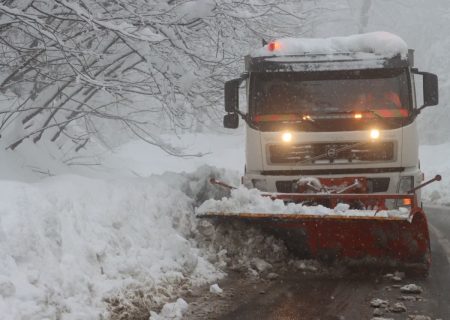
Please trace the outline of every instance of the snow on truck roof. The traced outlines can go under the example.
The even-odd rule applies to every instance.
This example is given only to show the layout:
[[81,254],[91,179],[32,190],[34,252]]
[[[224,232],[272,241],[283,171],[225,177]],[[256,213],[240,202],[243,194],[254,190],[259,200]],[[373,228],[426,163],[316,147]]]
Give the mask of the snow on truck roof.
[[273,41],[245,57],[245,68],[247,72],[313,71],[348,70],[384,68],[401,68],[413,66],[413,50],[408,50],[407,45],[399,36],[386,32],[375,32],[364,34],[353,35],[346,37],[320,38],[284,38]]
[[366,57],[373,55],[389,58],[400,55],[403,59],[407,57],[408,49],[406,42],[398,36],[387,32],[371,32],[373,33],[360,34],[343,37],[319,38],[282,38],[273,41],[261,48],[256,50],[249,55],[253,57],[288,56],[309,55],[324,55],[347,54],[354,54],[359,53]]

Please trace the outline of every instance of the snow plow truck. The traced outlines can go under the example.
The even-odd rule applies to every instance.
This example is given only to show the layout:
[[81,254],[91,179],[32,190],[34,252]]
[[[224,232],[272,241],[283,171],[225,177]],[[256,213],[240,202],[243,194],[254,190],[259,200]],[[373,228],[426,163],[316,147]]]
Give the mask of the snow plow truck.
[[[361,215],[279,214],[248,212],[206,212],[200,217],[226,221],[237,219],[260,225],[283,239],[290,250],[301,257],[330,261],[342,261],[411,268],[426,273],[430,265],[430,240],[426,216],[421,205],[420,188],[441,178],[437,176],[426,182],[420,169],[417,119],[423,108],[438,104],[438,80],[435,74],[420,71],[414,67],[413,51],[397,36],[383,31],[367,34],[321,39],[284,38],[272,41],[245,57],[245,72],[238,78],[225,82],[225,106],[224,127],[232,129],[238,128],[240,118],[246,123],[246,164],[242,182],[245,187],[259,189],[264,196],[298,204],[333,208],[344,202],[351,209],[366,213]],[[407,215],[380,216],[380,210],[407,210]],[[421,82],[420,103],[416,100],[416,82]],[[239,97],[246,93],[245,108],[239,108]],[[227,185],[214,179],[214,184]]]

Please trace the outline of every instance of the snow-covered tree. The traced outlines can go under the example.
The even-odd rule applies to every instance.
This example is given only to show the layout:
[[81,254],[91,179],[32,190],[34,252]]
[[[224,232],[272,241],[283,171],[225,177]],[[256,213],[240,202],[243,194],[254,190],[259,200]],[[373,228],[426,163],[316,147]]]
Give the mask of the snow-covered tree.
[[215,1],[211,0],[179,1],[135,0],[120,1],[65,0],[9,0],[0,4],[0,92],[2,96],[0,129],[8,147],[13,150],[27,139],[36,143],[44,139],[65,145],[69,143],[75,152],[94,139],[109,144],[123,135],[123,129],[172,153],[178,153],[160,139],[157,132],[161,130],[191,129],[217,119],[222,100],[223,80],[239,74],[243,55],[266,38],[291,34],[307,34],[310,30],[308,21],[323,10],[313,2],[257,0],[240,2],[232,0]]

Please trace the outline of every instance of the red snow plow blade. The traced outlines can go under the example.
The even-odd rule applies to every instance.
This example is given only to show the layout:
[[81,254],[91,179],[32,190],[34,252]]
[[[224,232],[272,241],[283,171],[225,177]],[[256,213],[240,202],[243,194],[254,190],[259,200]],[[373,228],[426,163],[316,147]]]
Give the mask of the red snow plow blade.
[[342,261],[350,265],[360,265],[396,267],[414,270],[426,274],[431,262],[429,230],[426,217],[422,209],[418,207],[415,193],[403,194],[334,194],[268,193],[262,195],[288,202],[300,203],[306,201],[326,202],[333,209],[336,203],[358,201],[368,205],[373,204],[383,211],[386,200],[399,202],[403,204],[410,204],[410,213],[402,216],[377,216],[379,210],[362,210],[363,215],[335,215],[311,214],[245,213],[211,212],[199,214],[199,218],[209,218],[219,222],[234,221],[243,221],[260,226],[277,237],[283,239],[288,248],[301,259],[315,259],[327,262]]
[[217,213],[212,212],[199,216],[205,218],[212,218],[222,221],[239,220],[257,224],[285,241],[288,248],[301,259],[316,259],[328,262],[339,260],[345,260],[350,264],[373,264],[389,266],[399,266],[423,270],[428,270],[430,263],[430,242],[426,217],[420,208],[416,208],[412,215],[412,220],[394,217],[340,216],[321,216],[297,214]]

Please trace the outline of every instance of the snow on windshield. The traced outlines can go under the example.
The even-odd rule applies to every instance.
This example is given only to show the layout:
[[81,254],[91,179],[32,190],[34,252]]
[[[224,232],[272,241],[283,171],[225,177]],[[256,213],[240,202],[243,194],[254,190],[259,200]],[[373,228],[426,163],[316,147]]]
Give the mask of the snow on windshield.
[[394,57],[399,54],[405,59],[408,49],[406,42],[396,35],[386,32],[373,32],[371,33],[361,34],[344,37],[318,38],[284,38],[278,39],[251,53],[251,56],[256,57],[280,55],[302,55],[352,53],[368,53],[382,56],[388,58]]

